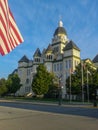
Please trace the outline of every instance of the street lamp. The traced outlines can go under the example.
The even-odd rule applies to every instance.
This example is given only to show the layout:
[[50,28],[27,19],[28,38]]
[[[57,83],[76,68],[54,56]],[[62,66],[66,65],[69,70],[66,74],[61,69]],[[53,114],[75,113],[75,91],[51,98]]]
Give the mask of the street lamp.
[[89,84],[89,79],[88,75],[92,76],[91,75],[90,70],[89,72],[87,69],[87,99],[89,103],[89,87],[88,82]]

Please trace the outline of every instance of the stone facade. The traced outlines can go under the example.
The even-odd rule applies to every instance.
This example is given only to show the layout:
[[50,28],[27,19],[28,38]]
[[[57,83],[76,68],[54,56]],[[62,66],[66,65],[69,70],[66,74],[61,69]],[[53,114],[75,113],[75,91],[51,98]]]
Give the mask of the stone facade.
[[60,77],[62,74],[61,80],[61,84],[62,86],[63,98],[66,93],[66,79],[70,74],[70,70],[74,71],[76,66],[80,63],[80,50],[75,43],[71,40],[69,40],[65,29],[63,26],[62,20],[61,22],[60,20],[57,28],[54,33],[53,37],[51,41],[51,45],[50,43],[47,48],[43,49],[42,53],[39,48],[37,48],[33,56],[33,58],[34,59],[30,60],[25,56],[24,56],[19,60],[18,65],[17,72],[21,80],[22,86],[19,91],[17,91],[16,95],[24,95],[30,93],[32,93],[32,89],[31,84],[33,77],[33,76],[36,72],[36,69],[39,64],[44,64],[49,72],[53,72],[56,76]]

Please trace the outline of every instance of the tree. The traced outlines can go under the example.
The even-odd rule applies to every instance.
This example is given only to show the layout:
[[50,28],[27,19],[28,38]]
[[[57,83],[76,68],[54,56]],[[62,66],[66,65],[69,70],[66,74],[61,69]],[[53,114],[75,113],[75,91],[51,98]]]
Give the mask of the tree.
[[98,90],[98,68],[94,73],[92,79],[92,81],[90,85],[90,95],[92,98],[92,99],[96,98],[96,94],[98,93],[96,93]]
[[37,72],[34,77],[32,83],[32,88],[33,92],[37,95],[43,95],[47,93],[49,89],[49,87],[51,84],[52,80],[52,76],[46,69],[46,67],[42,64],[40,64],[37,68]]
[[14,93],[14,94],[19,90],[22,85],[20,83],[20,79],[17,74],[11,74],[8,76],[7,83],[6,84],[8,89],[8,93]]
[[[94,69],[91,64],[84,62],[83,71],[83,81],[84,79],[83,89],[86,99],[87,97],[87,72],[88,74],[88,82],[89,90],[90,98],[92,98],[91,94],[92,96],[93,92],[94,94],[95,92],[98,87],[98,70]],[[81,78],[82,80],[82,76],[81,67],[82,67],[80,63],[76,68],[76,69],[72,75],[71,73],[71,93],[74,94],[78,95],[79,93],[79,96],[82,92],[81,93],[82,89],[82,85],[81,85],[82,83]],[[70,78],[69,76],[66,80],[67,91],[69,94],[70,84]]]
[[46,92],[45,97],[50,98],[57,98],[59,94],[59,81],[58,77],[53,74],[55,73],[50,73],[50,80],[51,78],[49,88],[47,94]]
[[1,80],[0,78],[0,96],[3,96],[7,91],[8,90],[6,86],[6,81],[3,77]]
[[[71,94],[75,94],[76,95],[81,93],[81,68],[80,70],[81,66],[79,66],[81,65],[77,66],[75,72],[71,74]],[[70,75],[66,80],[67,93],[69,94],[70,92]]]

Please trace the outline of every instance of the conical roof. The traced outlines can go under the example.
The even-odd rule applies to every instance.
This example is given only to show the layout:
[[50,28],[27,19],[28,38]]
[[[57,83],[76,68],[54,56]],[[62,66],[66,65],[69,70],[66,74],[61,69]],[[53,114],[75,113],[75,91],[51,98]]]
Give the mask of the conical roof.
[[64,51],[72,49],[76,49],[76,50],[80,51],[80,50],[76,44],[72,41],[72,40],[68,42],[64,49]]
[[94,63],[98,62],[98,54],[94,57],[93,61]]
[[24,62],[28,63],[29,61],[29,60],[25,54],[18,62]]
[[49,44],[45,52],[46,53],[53,50],[51,44]]
[[34,57],[41,57],[41,53],[39,48],[37,48],[33,56]]

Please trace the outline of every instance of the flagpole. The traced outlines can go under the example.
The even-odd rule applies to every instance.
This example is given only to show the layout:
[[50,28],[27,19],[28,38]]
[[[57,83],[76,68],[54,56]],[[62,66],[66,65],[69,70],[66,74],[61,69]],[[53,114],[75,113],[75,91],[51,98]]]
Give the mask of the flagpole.
[[88,69],[87,72],[87,99],[89,103],[89,90],[88,79]]
[[82,75],[81,81],[82,79],[82,102],[84,102],[84,83],[83,72],[84,74],[83,69],[83,61],[81,61],[81,75],[82,73],[81,77]]
[[71,101],[71,67],[70,69],[70,103]]

